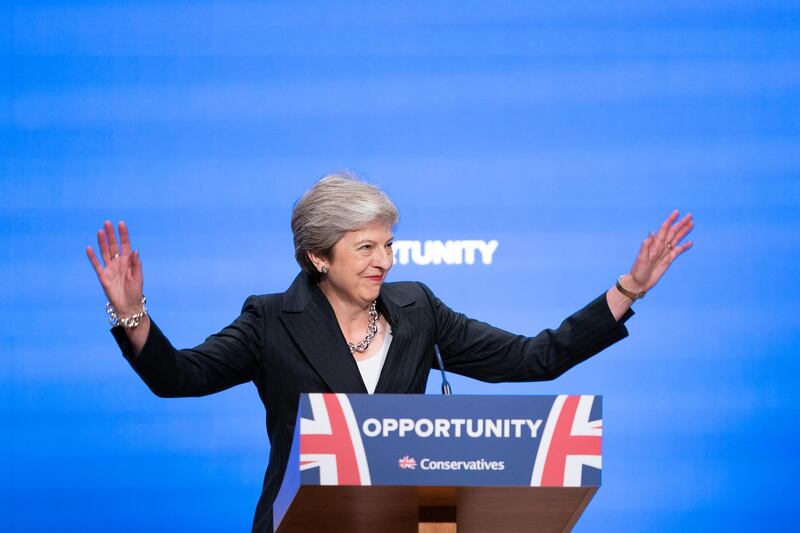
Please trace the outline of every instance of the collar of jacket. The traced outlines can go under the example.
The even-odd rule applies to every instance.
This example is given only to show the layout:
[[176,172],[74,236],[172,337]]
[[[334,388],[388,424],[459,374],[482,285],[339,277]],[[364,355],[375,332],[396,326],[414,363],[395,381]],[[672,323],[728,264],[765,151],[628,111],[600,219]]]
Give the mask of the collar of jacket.
[[[302,271],[283,295],[281,319],[307,359],[332,392],[353,393],[367,393],[366,389],[354,358],[350,352],[330,304],[318,286]],[[390,284],[383,284],[377,306],[391,326],[393,338],[375,392],[404,392],[397,370],[399,355],[413,333],[406,315],[417,301],[406,291],[402,291]]]

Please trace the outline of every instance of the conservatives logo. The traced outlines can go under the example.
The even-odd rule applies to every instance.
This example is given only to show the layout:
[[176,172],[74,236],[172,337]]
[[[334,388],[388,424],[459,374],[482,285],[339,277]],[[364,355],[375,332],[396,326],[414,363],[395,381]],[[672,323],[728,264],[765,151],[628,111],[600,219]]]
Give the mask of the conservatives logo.
[[400,469],[416,469],[417,464],[415,459],[410,457],[407,455],[398,460],[398,464]]
[[[419,464],[422,470],[432,470],[459,471],[463,470],[472,471],[500,471],[505,470],[505,461],[490,461],[482,458],[475,460],[435,460],[428,458],[423,458]],[[406,455],[398,460],[399,469],[416,469],[417,463],[415,459]]]

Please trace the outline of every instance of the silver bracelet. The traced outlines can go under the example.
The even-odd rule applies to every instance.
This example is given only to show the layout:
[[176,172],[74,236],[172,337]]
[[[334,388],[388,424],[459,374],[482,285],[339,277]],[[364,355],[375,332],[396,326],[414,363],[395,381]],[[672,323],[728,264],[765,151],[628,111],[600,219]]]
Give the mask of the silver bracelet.
[[146,305],[146,299],[143,294],[141,301],[142,305],[142,309],[140,312],[128,317],[123,318],[119,317],[111,303],[107,302],[106,307],[106,311],[109,317],[109,322],[112,327],[121,326],[127,329],[132,329],[137,327],[145,316],[149,314]]

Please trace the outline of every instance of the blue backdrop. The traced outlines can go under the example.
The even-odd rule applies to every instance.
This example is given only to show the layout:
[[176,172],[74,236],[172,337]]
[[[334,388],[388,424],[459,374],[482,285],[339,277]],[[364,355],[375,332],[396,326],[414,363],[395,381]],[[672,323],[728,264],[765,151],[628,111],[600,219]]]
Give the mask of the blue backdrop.
[[456,393],[504,394],[591,393],[604,394],[604,484],[579,524],[578,531],[793,530],[798,432],[800,197],[800,6],[792,1],[566,2],[312,2],[60,1],[4,2],[0,8],[0,530],[7,531],[247,531],[268,459],[263,410],[251,385],[201,399],[158,400],[142,384],[120,355],[105,324],[104,297],[83,251],[105,218],[126,219],[142,258],[151,313],[176,345],[193,345],[233,320],[248,294],[284,291],[296,273],[288,221],[293,201],[325,172],[348,167],[387,190],[401,210],[398,240],[498,240],[491,265],[397,265],[389,279],[425,281],[451,307],[513,331],[530,334],[551,326],[607,288],[630,266],[641,240],[675,207],[696,214],[695,246],[636,308],[629,338],[551,383],[494,386],[453,377]]

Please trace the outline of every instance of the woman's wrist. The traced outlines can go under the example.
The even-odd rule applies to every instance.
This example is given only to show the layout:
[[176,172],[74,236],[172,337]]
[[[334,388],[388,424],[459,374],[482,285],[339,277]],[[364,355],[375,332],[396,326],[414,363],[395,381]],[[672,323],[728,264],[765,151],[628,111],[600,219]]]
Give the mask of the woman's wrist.
[[141,324],[142,320],[148,316],[146,297],[142,295],[138,308],[134,307],[135,311],[118,310],[109,300],[106,305],[106,311],[109,317],[109,321],[112,327],[120,326],[128,330],[134,329]]
[[643,298],[646,294],[646,288],[642,285],[636,282],[632,275],[630,273],[624,274],[619,277],[615,286],[618,291],[628,298],[635,301],[635,300]]
[[138,357],[142,352],[149,336],[151,322],[148,315],[145,316],[137,327],[130,329],[126,328],[124,330],[129,340],[133,358]]
[[616,286],[612,286],[606,293],[606,301],[610,311],[616,321],[619,321],[630,308],[634,300],[627,297],[618,290]]

